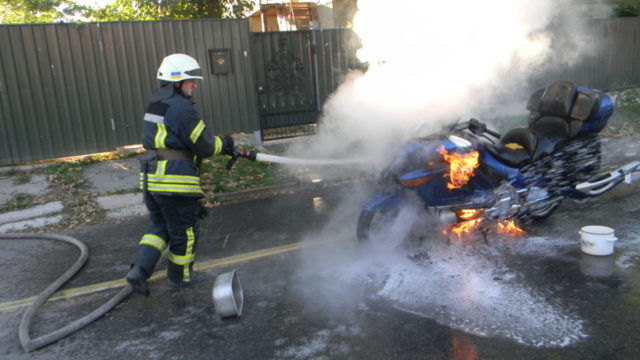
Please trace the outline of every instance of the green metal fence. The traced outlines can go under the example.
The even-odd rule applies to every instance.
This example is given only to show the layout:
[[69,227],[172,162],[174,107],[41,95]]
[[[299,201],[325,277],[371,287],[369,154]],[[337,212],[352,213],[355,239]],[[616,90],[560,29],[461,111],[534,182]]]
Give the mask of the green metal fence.
[[[580,47],[582,56],[578,59],[568,59],[552,55],[548,61],[542,65],[540,70],[541,74],[532,81],[532,89],[541,88],[558,79],[566,79],[586,87],[608,90],[640,86],[640,18],[609,18],[585,21],[576,26],[560,24],[551,29],[552,33],[557,34],[556,42],[560,44],[554,50],[558,52],[566,51],[562,47],[565,43],[570,53],[573,47]],[[575,39],[579,39],[579,43],[575,43]]]
[[[249,46],[249,28],[246,20],[191,20],[187,21],[128,22],[73,24],[0,25],[0,165],[14,164],[59,157],[114,150],[118,147],[140,143],[143,112],[149,97],[157,85],[155,74],[163,57],[179,51],[194,56],[206,71],[205,76],[194,96],[201,116],[213,132],[219,134],[259,129]],[[214,64],[222,56],[229,66],[218,72]]]

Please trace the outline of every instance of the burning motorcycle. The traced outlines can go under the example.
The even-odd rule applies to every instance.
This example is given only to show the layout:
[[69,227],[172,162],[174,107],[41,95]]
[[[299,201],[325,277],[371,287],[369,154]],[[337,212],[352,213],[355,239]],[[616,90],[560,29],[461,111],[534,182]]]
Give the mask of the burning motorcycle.
[[438,134],[412,140],[407,143],[400,155],[389,164],[380,176],[381,190],[363,204],[357,225],[357,238],[361,241],[369,241],[379,248],[393,248],[405,239],[399,237],[379,235],[396,225],[415,197],[428,215],[444,228],[444,233],[459,235],[482,224],[493,223],[499,228],[523,231],[517,226],[550,216],[565,199],[581,200],[601,195],[623,182],[629,183],[640,178],[640,162],[633,161],[613,171],[599,174],[601,145],[599,132],[605,128],[614,110],[612,99],[605,92],[579,87],[568,81],[558,81],[533,93],[526,107],[530,111],[528,127],[512,129],[502,136],[477,119],[457,123]]

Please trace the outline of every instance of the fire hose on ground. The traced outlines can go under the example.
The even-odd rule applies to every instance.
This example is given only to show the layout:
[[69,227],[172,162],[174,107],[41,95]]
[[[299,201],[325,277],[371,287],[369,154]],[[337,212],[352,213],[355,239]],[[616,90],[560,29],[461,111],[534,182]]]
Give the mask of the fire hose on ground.
[[132,293],[132,287],[128,284],[112,298],[90,313],[79,319],[63,327],[48,334],[32,339],[30,335],[30,329],[32,320],[38,308],[43,305],[50,296],[77,273],[84,265],[88,259],[89,253],[87,246],[82,242],[72,237],[62,235],[48,234],[39,234],[21,233],[19,234],[0,234],[0,240],[38,239],[63,241],[74,245],[80,249],[80,256],[70,268],[42,292],[38,296],[23,315],[19,328],[19,340],[25,352],[30,352],[57,341],[75,332],[91,323],[109,311],[129,295]]
[[[30,337],[31,323],[37,311],[47,300],[53,294],[77,273],[85,264],[88,259],[89,253],[88,247],[82,242],[72,237],[63,235],[27,233],[7,234],[0,233],[0,240],[33,240],[37,239],[62,241],[78,247],[81,255],[71,267],[36,297],[22,317],[19,328],[19,338],[21,345],[25,352],[31,352],[55,342],[83,328],[104,315],[132,293],[132,287],[128,283],[115,295],[102,305],[88,314],[59,329],[33,339]],[[285,157],[258,153],[251,151],[241,151],[234,154],[227,164],[227,169],[231,169],[238,157],[244,158],[255,161],[275,162],[296,165],[348,165],[362,162],[362,160],[338,160],[304,159]],[[167,255],[165,251],[163,258]]]

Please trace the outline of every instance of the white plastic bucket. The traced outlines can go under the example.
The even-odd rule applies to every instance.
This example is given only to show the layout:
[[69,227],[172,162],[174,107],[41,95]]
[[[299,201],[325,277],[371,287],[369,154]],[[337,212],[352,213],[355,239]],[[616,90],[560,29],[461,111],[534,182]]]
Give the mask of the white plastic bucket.
[[581,250],[585,253],[591,255],[601,256],[612,255],[614,248],[614,243],[617,239],[614,234],[614,230],[608,227],[602,226],[592,225],[582,227],[579,233],[581,237]]

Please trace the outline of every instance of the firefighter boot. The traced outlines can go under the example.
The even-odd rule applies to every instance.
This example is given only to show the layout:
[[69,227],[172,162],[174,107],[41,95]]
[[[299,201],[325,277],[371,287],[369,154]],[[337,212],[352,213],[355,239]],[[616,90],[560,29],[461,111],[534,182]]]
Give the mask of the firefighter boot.
[[175,281],[171,279],[167,279],[167,288],[171,291],[176,291],[184,288],[188,288],[199,284],[205,281],[203,274],[197,273],[192,273],[190,281],[186,282],[182,281]]
[[150,292],[146,280],[147,276],[143,269],[138,265],[134,264],[131,268],[126,277],[127,282],[131,285],[134,291],[140,294],[145,296],[149,296]]

